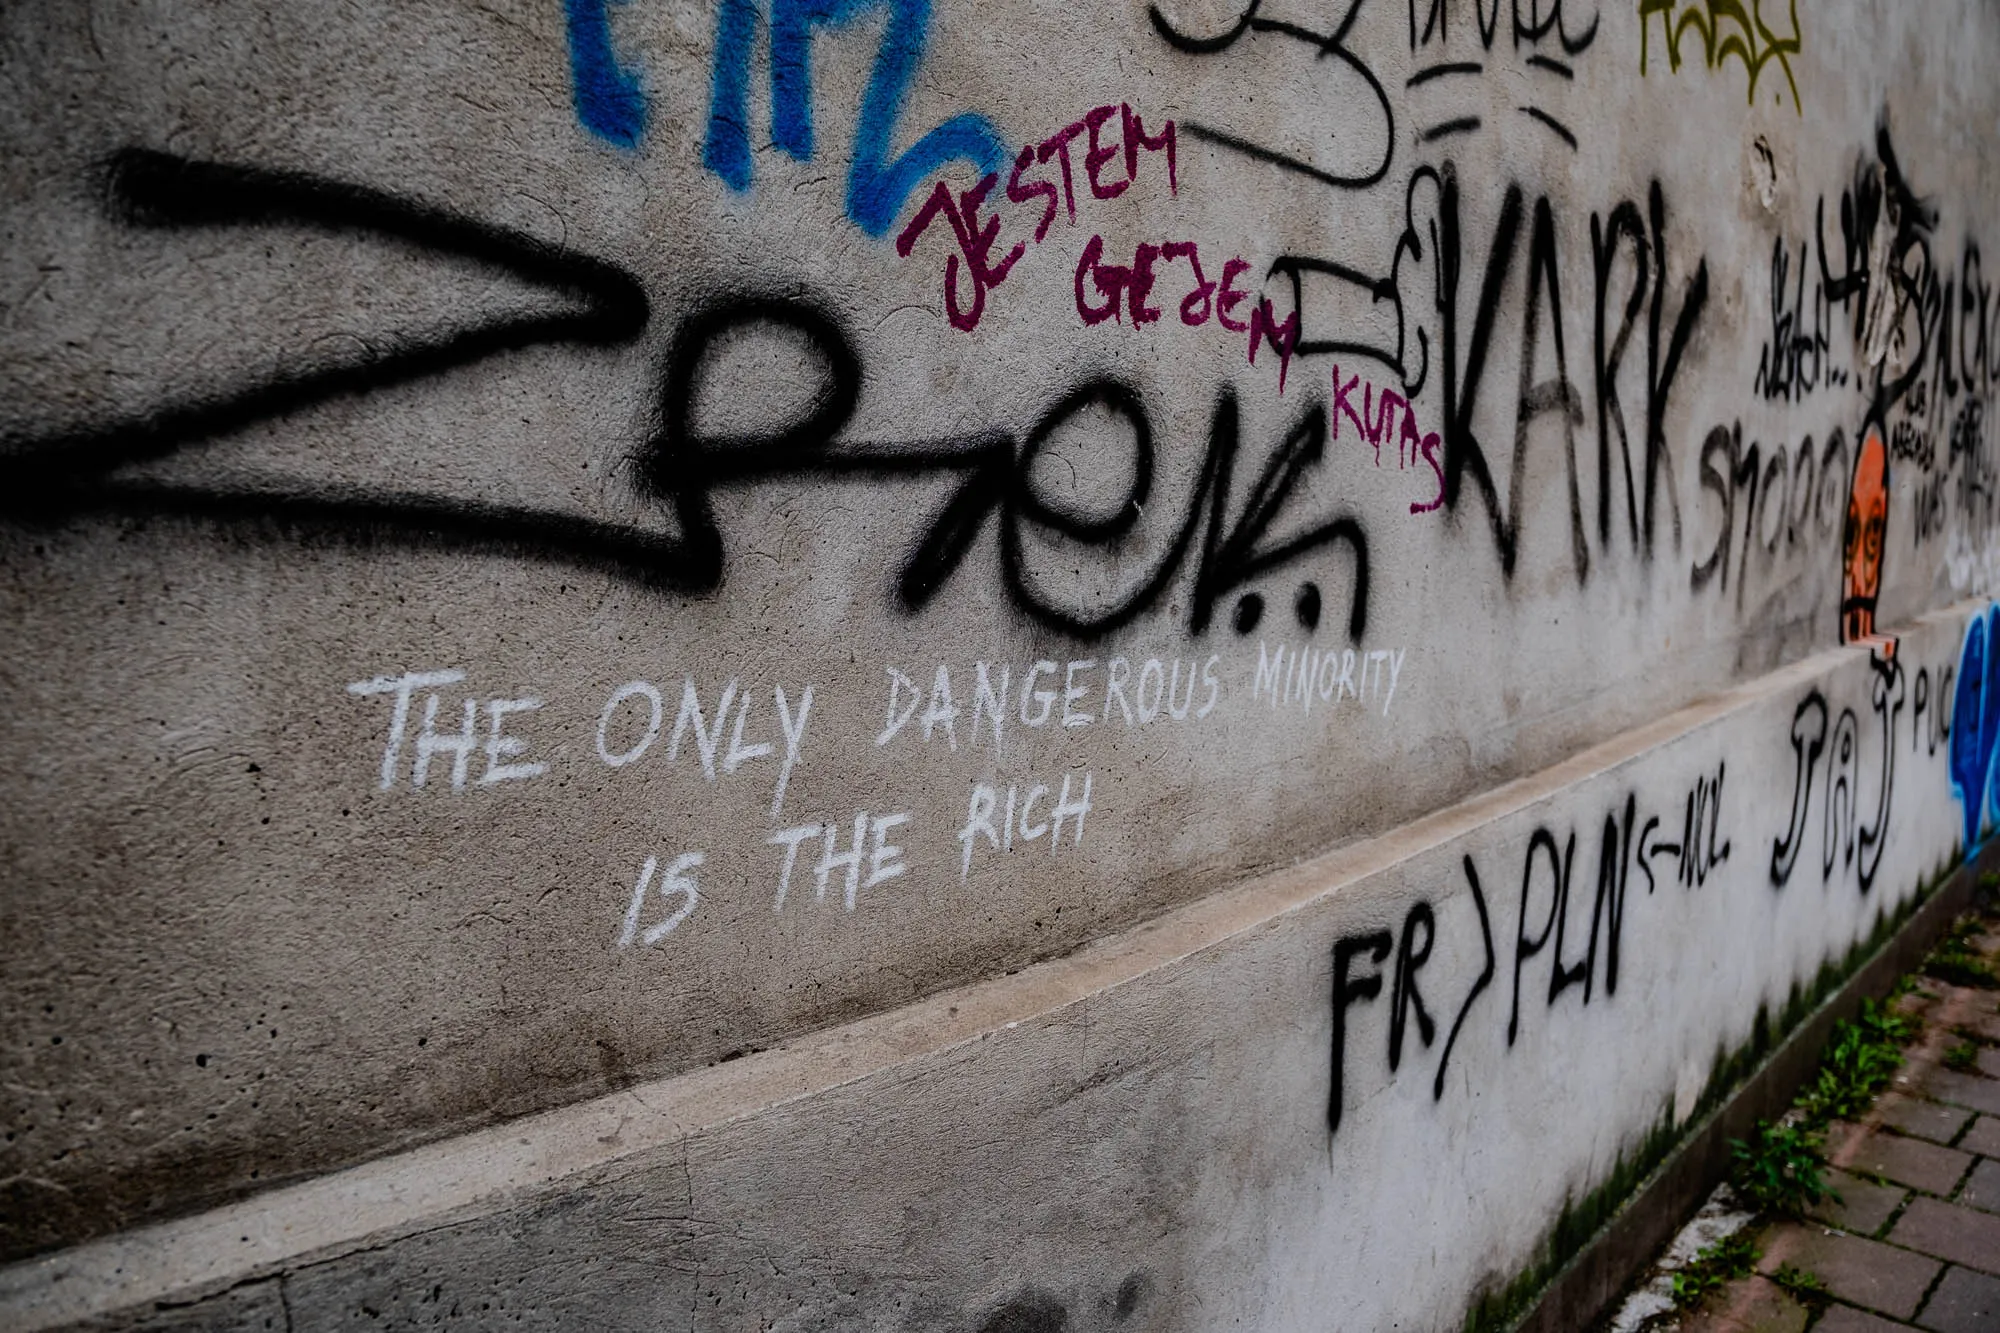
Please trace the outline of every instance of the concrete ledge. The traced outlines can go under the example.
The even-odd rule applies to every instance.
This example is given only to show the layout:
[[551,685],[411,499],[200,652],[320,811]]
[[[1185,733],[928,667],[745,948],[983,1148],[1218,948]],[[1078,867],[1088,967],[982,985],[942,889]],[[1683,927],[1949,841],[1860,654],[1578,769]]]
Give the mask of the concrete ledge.
[[[1170,1319],[1297,1255],[1300,1288],[1270,1326],[1290,1327],[1328,1297],[1303,1288],[1386,1244],[1439,1257],[1368,1288],[1354,1327],[1457,1322],[1490,1274],[1531,1271],[1546,1243],[1500,1214],[1553,1220],[1571,1198],[1619,1177],[1665,1098],[1700,1090],[1707,1051],[1751,1042],[1750,1016],[1878,934],[1878,909],[1907,905],[1956,844],[1957,819],[1932,782],[1906,786],[1904,835],[1871,896],[1851,885],[1787,913],[1755,848],[1783,819],[1741,824],[1736,858],[1715,857],[1707,890],[1662,868],[1662,894],[1633,897],[1634,940],[1616,1004],[1572,992],[1516,1045],[1498,987],[1491,937],[1526,909],[1524,890],[1487,904],[1470,872],[1475,858],[1507,875],[1536,843],[1581,829],[1586,876],[1599,828],[1639,800],[1679,822],[1729,765],[1730,791],[1784,791],[1792,781],[1797,702],[1810,694],[1865,708],[1872,677],[1864,650],[1820,653],[1397,830],[1227,889],[1084,949],[786,1044],[0,1268],[0,1308],[11,1328],[162,1328],[198,1306],[212,1323],[239,1291],[274,1289],[297,1327],[334,1326],[396,1306],[420,1323],[444,1285],[457,1301],[590,1315],[602,1327],[652,1327],[702,1301],[733,1301],[713,1326],[783,1308],[798,1328],[878,1326],[884,1308],[921,1307],[924,1328],[984,1328],[997,1308],[1071,1308],[1078,1333],[1129,1284]],[[1439,1017],[1433,1069],[1394,1065],[1387,1002],[1360,1011],[1375,1058],[1347,1051],[1338,1140],[1326,1124],[1339,947],[1422,913],[1435,924],[1427,997]],[[1602,1067],[1602,1087],[1637,1052],[1612,1134],[1575,1134],[1549,1099],[1553,1072]],[[1466,1200],[1491,1214],[1489,1250],[1449,1249],[1432,1223]],[[1956,656],[1961,617],[1944,612],[1911,629],[1906,655]],[[1365,1181],[1378,1162],[1443,1161],[1399,1198]],[[1915,920],[1940,925],[1971,885],[1961,873]],[[1828,1005],[1800,1030],[1793,1083],[1811,1066]],[[1687,958],[1720,959],[1719,980],[1682,995]],[[1615,1291],[1627,1270],[1609,1272],[1547,1318]],[[754,1270],[771,1278],[712,1293],[702,1274]],[[902,1193],[884,1186],[914,1161],[934,1164]],[[1697,1116],[1719,1172],[1728,1135]],[[1676,1044],[1633,1041],[1636,1025],[1680,1034]],[[1223,1160],[1261,1182],[1247,1191],[1215,1169]],[[1589,959],[1580,934],[1549,955]],[[1447,1150],[1476,1136],[1488,1149],[1452,1159]],[[1864,966],[1885,988],[1901,962]]]
[[1512,1327],[1514,1333],[1566,1333],[1593,1325],[1726,1177],[1730,1166],[1730,1140],[1745,1138],[1759,1122],[1781,1115],[1816,1068],[1835,1023],[1854,1017],[1865,1000],[1885,996],[1901,976],[1915,968],[1955,918],[1973,902],[1981,875],[2000,871],[2000,839],[1951,874],[1889,939],[1785,1038],[1727,1100],[1701,1120],[1591,1240],[1546,1286],[1534,1305]]

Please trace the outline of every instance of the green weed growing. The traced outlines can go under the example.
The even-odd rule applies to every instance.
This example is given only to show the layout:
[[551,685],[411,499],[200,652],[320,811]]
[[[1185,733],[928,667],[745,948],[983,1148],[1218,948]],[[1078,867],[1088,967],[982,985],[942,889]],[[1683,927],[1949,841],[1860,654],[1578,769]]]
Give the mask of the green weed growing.
[[1916,1038],[1920,1025],[1916,1020],[1870,999],[1852,1022],[1837,1023],[1823,1053],[1821,1066],[1795,1102],[1808,1129],[1820,1129],[1833,1120],[1853,1118],[1867,1107],[1903,1064],[1901,1046]]
[[1981,930],[1983,924],[1977,916],[1967,915],[1958,921],[1926,959],[1922,969],[1926,975],[1953,985],[1989,989],[2000,988],[2000,977],[1974,946],[1973,939]]
[[1796,1215],[1805,1213],[1826,1198],[1840,1199],[1827,1183],[1823,1174],[1822,1139],[1818,1132],[1803,1125],[1782,1121],[1775,1124],[1760,1121],[1749,1140],[1731,1140],[1733,1164],[1732,1182],[1737,1191],[1760,1212]]
[[1761,1122],[1749,1140],[1732,1140],[1733,1184],[1759,1211],[1800,1215],[1828,1197],[1840,1199],[1824,1180],[1821,1133],[1832,1120],[1851,1119],[1862,1113],[1903,1064],[1901,1046],[1917,1037],[1919,1023],[1886,1005],[1868,999],[1854,1019],[1836,1024],[1824,1050],[1819,1069],[1795,1101],[1795,1115],[1777,1123]]
[[1784,1263],[1770,1276],[1772,1281],[1801,1301],[1809,1303],[1825,1302],[1829,1296],[1829,1291],[1824,1281],[1816,1274],[1808,1270],[1801,1269],[1789,1263]]
[[1760,1254],[1752,1241],[1745,1233],[1739,1232],[1703,1248],[1688,1264],[1672,1275],[1673,1298],[1677,1306],[1688,1308],[1700,1302],[1708,1293],[1729,1281],[1750,1275]]

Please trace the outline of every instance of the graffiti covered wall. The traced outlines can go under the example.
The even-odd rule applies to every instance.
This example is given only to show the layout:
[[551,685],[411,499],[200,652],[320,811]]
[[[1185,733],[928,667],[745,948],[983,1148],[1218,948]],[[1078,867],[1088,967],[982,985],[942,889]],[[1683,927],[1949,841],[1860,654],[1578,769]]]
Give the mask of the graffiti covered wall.
[[[1566,0],[1113,5],[573,0],[498,6],[11,5],[1,17],[0,592],[11,643],[0,809],[10,1042],[0,1083],[0,1299],[47,1326],[162,1300],[280,1301],[293,1321],[416,1308],[447,1269],[462,1299],[640,1326],[661,1314],[846,1327],[1214,1327],[1204,1307],[1278,1329],[1336,1307],[1357,1327],[1445,1327],[1540,1258],[1559,1217],[1700,1104],[1713,1070],[1994,825],[1991,596],[2000,586],[1992,440],[2000,313],[1980,252],[1993,204],[2000,14],[1971,1],[1918,10]],[[291,1239],[218,1239],[294,1207]],[[369,1179],[406,1204],[359,1207]]]

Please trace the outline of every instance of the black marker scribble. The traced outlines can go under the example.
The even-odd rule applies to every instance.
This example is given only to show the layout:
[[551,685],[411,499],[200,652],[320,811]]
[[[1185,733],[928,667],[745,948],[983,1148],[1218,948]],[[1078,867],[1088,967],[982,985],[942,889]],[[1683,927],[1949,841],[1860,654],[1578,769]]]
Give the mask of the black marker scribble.
[[1184,119],[1177,122],[1181,133],[1336,188],[1366,189],[1387,177],[1394,155],[1395,113],[1380,78],[1345,43],[1360,13],[1363,0],[1352,0],[1343,19],[1331,33],[1317,32],[1286,21],[1259,17],[1262,0],[1250,0],[1230,28],[1212,37],[1194,37],[1180,31],[1153,5],[1147,11],[1155,33],[1173,49],[1192,55],[1216,55],[1228,50],[1247,33],[1270,33],[1306,44],[1318,51],[1317,59],[1334,58],[1347,65],[1367,83],[1380,107],[1385,129],[1381,160],[1366,172],[1350,174],[1328,171],[1298,157],[1265,147],[1225,130]]

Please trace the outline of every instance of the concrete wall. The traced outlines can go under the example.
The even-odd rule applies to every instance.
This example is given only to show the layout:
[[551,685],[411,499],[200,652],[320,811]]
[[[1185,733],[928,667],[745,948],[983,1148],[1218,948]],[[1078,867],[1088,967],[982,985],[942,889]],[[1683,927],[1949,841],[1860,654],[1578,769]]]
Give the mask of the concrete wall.
[[1445,1327],[1544,1257],[1559,1220],[1698,1107],[1713,1070],[1963,853],[1990,820],[1985,603],[2000,581],[1992,421],[2000,315],[1978,246],[1994,197],[2000,16],[1990,5],[1757,7],[1748,26],[1699,4],[857,5],[568,1],[564,6],[11,5],[1,17],[0,589],[10,641],[0,832],[7,859],[0,1302],[23,1322],[335,1322],[355,1312],[615,1326],[1008,1328]]

